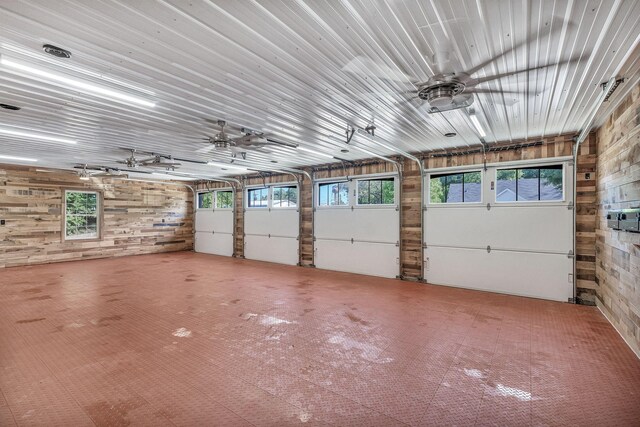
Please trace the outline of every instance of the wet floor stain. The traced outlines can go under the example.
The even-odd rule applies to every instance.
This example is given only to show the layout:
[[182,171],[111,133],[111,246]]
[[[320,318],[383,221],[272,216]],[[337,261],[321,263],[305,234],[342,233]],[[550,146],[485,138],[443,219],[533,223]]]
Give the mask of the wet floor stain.
[[309,313],[314,311],[316,309],[310,308],[306,309],[304,309],[302,314],[299,315],[302,316],[303,316]]
[[123,316],[121,315],[112,315],[114,316],[110,316],[102,317],[97,320],[92,320],[91,323],[97,326],[107,326],[110,324],[109,322],[122,320]]
[[42,292],[42,289],[38,288],[31,288],[21,291],[24,293],[38,293]]
[[348,312],[344,314],[348,319],[355,323],[358,323],[364,326],[369,326],[370,324],[370,322],[366,321],[355,315],[352,313]]
[[114,299],[110,299],[105,302],[111,302],[120,301],[120,299],[118,298],[112,298]]
[[53,298],[49,295],[41,295],[43,296],[39,296],[27,298],[28,301],[45,300],[51,299]]
[[198,279],[191,278],[187,278],[183,281],[188,282],[196,282],[197,280]]
[[123,293],[125,291],[116,291],[114,292],[106,293],[99,295],[102,296],[111,296]]
[[233,299],[235,300],[231,300],[230,303],[232,304],[236,304],[242,300],[240,299]]
[[294,285],[298,288],[303,288],[301,289],[307,288],[313,286],[313,281],[311,280],[302,280],[304,281],[299,281],[297,285]]
[[101,401],[88,405],[84,406],[84,409],[94,422],[98,425],[109,425],[126,426],[131,424],[131,422],[128,418],[128,413],[144,405],[142,398],[136,398],[112,403],[105,401]]
[[27,319],[19,320],[15,323],[20,324],[32,323],[42,321],[46,319],[47,318],[34,318],[30,319]]

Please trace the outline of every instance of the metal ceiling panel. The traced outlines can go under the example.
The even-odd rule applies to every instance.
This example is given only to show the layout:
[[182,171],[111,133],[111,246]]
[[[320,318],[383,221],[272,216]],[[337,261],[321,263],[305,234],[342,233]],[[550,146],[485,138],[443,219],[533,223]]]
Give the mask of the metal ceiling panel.
[[[0,155],[37,157],[39,166],[71,168],[75,163],[114,166],[129,155],[121,146],[204,162],[213,161],[260,169],[309,165],[368,157],[359,147],[385,155],[392,154],[356,135],[348,147],[345,142],[347,126],[362,128],[374,122],[377,134],[399,150],[413,152],[476,145],[480,138],[465,109],[429,114],[424,103],[409,100],[409,92],[433,76],[444,63],[458,73],[474,69],[474,79],[506,73],[506,77],[478,84],[486,92],[475,94],[473,106],[489,143],[578,132],[593,109],[603,82],[616,75],[627,79],[598,112],[595,122],[599,125],[630,88],[639,81],[640,2],[632,0],[573,1],[569,0],[478,1],[472,0],[372,0],[293,1],[169,0],[157,1],[7,0],[0,4],[0,58],[55,75],[58,79],[0,63],[0,103],[18,105],[21,111],[0,110],[0,129],[60,136],[78,141],[73,145],[0,134]],[[209,150],[204,138],[217,134],[217,119],[226,120],[234,137],[242,127],[258,131],[275,140],[296,144],[300,148],[272,147],[231,158],[231,150]],[[153,108],[119,100],[65,83],[65,77],[154,103]],[[202,175],[236,174],[238,170],[183,162],[180,172]],[[71,59],[56,58],[41,51],[46,42],[72,51]],[[455,138],[444,138],[446,132],[456,132]],[[515,73],[549,64],[543,68]]]

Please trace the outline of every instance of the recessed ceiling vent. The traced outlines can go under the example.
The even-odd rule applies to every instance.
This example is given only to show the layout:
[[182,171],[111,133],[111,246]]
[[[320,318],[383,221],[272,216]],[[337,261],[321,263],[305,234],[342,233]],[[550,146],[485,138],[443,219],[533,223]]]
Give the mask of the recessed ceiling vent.
[[[615,82],[609,91],[605,96],[603,102],[607,102],[619,85],[624,82],[624,78],[620,78],[615,80]],[[607,82],[601,84],[603,90],[606,88]]]
[[6,109],[9,110],[17,111],[21,109],[22,108],[17,106],[6,104],[4,104],[0,103],[0,108]]
[[71,56],[71,52],[67,50],[61,48],[50,44],[47,44],[43,45],[43,50],[47,53],[56,57],[61,58],[70,58]]

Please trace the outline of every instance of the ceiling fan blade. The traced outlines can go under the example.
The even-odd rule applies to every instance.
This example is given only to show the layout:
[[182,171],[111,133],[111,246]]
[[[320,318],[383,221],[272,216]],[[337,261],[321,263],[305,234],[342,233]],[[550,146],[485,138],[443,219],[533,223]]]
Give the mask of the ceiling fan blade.
[[547,64],[520,70],[517,70],[479,78],[473,78],[464,82],[469,86],[473,86],[490,81],[499,79],[526,72],[533,71],[554,66],[558,66],[562,65],[569,64],[576,62],[579,58],[572,58],[568,60],[555,63]]
[[466,89],[465,88],[464,93],[490,94],[513,94],[524,95],[525,93],[524,91],[508,90],[489,89],[483,88],[479,88],[471,87],[473,88]]
[[[516,50],[529,43],[529,39],[541,38],[556,32],[561,28],[561,24],[563,21],[561,17],[553,17],[547,24],[545,29],[536,34],[533,34],[529,37],[527,37],[506,50],[478,64],[465,72],[466,74],[471,75],[486,67],[488,65],[506,55]],[[573,25],[569,20],[568,25],[573,26]]]
[[278,145],[284,146],[292,148],[297,148],[298,146],[298,144],[280,141],[269,138],[266,139],[268,143]]
[[201,154],[207,154],[211,152],[212,151],[216,150],[216,149],[215,145],[211,144],[210,144],[206,147],[204,147],[196,150],[195,152]]

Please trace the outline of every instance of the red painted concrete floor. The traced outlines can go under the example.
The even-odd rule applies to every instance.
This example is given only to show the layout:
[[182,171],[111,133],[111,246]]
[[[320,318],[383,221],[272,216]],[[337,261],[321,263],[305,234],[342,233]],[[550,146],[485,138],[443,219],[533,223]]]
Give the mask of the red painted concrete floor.
[[417,425],[638,425],[640,421],[640,362],[595,308],[471,291],[183,252],[0,270],[0,425],[257,425],[326,424],[376,426]]

